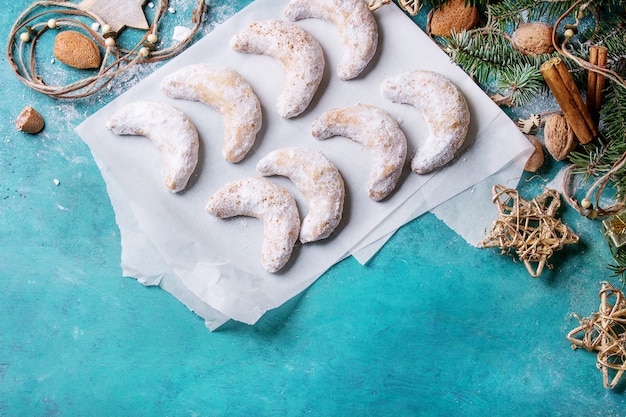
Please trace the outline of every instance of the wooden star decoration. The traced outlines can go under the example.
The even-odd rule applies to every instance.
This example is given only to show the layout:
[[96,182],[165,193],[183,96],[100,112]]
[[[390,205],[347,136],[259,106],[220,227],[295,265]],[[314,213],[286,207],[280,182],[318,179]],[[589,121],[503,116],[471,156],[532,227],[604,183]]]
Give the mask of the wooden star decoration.
[[[503,254],[510,250],[514,250],[518,257],[524,264],[532,277],[540,276],[545,266],[550,266],[547,261],[555,251],[562,249],[565,244],[575,244],[580,238],[555,216],[560,204],[560,194],[554,190],[547,190],[542,194],[528,202],[520,198],[517,190],[505,188],[501,185],[494,185],[493,190],[493,202],[497,205],[499,218],[495,221],[492,230],[479,246],[483,248],[499,247]],[[537,265],[533,269],[533,264]]]
[[599,311],[586,318],[581,318],[575,315],[581,324],[568,333],[567,338],[572,344],[572,349],[583,348],[589,351],[597,351],[597,368],[602,372],[604,388],[614,388],[618,383],[626,370],[626,302],[623,292],[615,288],[607,282],[603,282],[600,292],[600,304]]
[[111,27],[114,32],[118,32],[127,27],[145,30],[150,29],[143,10],[143,6],[147,0],[84,0],[76,6],[87,12],[94,14]]
[[534,127],[539,127],[541,123],[539,115],[533,114],[535,115],[531,115],[528,119],[523,119],[519,118],[517,123],[518,127],[523,133],[528,134],[529,134]]

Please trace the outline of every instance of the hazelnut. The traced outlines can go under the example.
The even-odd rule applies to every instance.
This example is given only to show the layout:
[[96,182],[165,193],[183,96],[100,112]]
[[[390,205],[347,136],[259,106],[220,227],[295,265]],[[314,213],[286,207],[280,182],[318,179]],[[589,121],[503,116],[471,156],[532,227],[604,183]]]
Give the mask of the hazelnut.
[[525,165],[524,170],[530,172],[535,172],[539,170],[543,164],[544,160],[543,145],[536,136],[532,135],[526,135],[527,139],[534,145],[535,149],[527,161]]
[[33,134],[39,133],[43,129],[45,124],[43,118],[34,108],[30,106],[26,106],[20,113],[15,121],[15,125],[18,130],[26,133]]

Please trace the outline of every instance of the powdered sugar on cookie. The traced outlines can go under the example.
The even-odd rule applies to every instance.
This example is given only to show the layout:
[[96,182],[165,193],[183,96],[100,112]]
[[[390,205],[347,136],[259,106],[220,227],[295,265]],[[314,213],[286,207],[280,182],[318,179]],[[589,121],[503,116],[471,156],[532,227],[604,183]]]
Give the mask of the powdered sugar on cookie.
[[343,80],[348,80],[357,77],[366,67],[375,54],[378,43],[378,27],[374,15],[363,0],[291,0],[283,10],[283,14],[288,20],[293,21],[308,18],[318,18],[334,24],[338,31],[344,48],[343,56],[337,66],[336,73]]
[[250,54],[263,54],[275,58],[282,66],[285,76],[285,83],[282,91],[276,100],[276,107],[279,114],[285,118],[295,117],[302,113],[309,105],[318,88],[323,76],[325,62],[323,51],[318,41],[310,34],[295,24],[280,20],[263,20],[265,21],[254,22],[242,31],[231,38],[230,44],[233,49],[240,52]]
[[411,161],[411,169],[418,174],[425,174],[441,167],[453,160],[457,152],[465,141],[470,121],[470,114],[467,102],[462,92],[448,79],[442,75],[433,71],[417,70],[404,73],[388,78],[382,82],[380,89],[382,96],[393,102],[409,104],[420,110],[429,129],[428,136]]
[[161,90],[171,98],[199,101],[218,111],[223,116],[224,134],[222,152],[224,159],[234,164],[242,160],[255,143],[256,136],[262,125],[262,114],[261,107],[258,97],[245,79],[235,71],[226,67],[210,64],[197,64],[184,67],[164,78],[161,84]]
[[372,160],[372,166],[367,185],[368,193],[371,199],[379,201],[387,197],[395,188],[398,182],[406,159],[407,147],[406,137],[396,121],[388,112],[375,106],[364,104],[358,104],[341,108],[332,109],[322,114],[312,124],[312,135],[318,139],[325,139],[335,136],[343,136],[361,144],[369,150]]
[[277,272],[289,261],[294,245],[298,238],[301,223],[295,199],[286,189],[263,178],[257,177],[252,177],[232,182],[226,184],[211,196],[206,208],[209,213],[220,218],[225,218],[242,215],[257,218],[263,222],[264,235],[261,251],[261,263],[268,272]]
[[189,179],[194,171],[198,161],[199,141],[198,134],[195,126],[185,113],[172,106],[154,101],[137,101],[126,105],[115,113],[108,121],[106,127],[117,135],[137,135],[147,137],[158,147],[162,154],[165,170],[165,185],[172,192],[182,191],[187,185]]
[[300,242],[307,243],[327,238],[335,229],[342,219],[345,191],[343,179],[338,169],[322,152],[302,147],[289,147],[272,151],[258,162],[256,168],[258,173],[264,176],[278,175],[288,177],[308,201],[309,211],[302,221],[302,225],[300,233]]

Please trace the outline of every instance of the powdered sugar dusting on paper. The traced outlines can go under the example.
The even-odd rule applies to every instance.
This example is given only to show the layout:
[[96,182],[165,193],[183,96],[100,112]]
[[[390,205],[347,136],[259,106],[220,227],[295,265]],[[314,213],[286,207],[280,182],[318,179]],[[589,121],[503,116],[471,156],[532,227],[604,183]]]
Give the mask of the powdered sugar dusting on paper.
[[232,4],[226,4],[218,6],[209,6],[208,18],[206,22],[201,31],[203,35],[205,35],[212,31],[216,26],[221,24],[240,10],[240,8],[236,7]]

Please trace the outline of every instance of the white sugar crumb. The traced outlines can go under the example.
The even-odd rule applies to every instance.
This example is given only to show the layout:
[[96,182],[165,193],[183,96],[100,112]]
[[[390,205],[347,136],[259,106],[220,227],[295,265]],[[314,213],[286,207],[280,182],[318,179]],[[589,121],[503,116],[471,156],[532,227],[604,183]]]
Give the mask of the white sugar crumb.
[[173,14],[176,13],[176,9],[175,8],[170,6],[168,9],[168,12]]
[[60,184],[60,181],[59,180],[55,178],[54,180],[53,178],[53,183],[57,186],[61,185]]
[[174,29],[173,35],[172,37],[174,41],[181,42],[188,38],[189,37],[191,33],[191,29],[181,26],[176,26]]
[[97,22],[93,22],[91,25],[91,29],[94,31],[98,31],[100,27],[100,24]]
[[152,9],[153,8],[155,7],[153,2],[149,2],[148,5],[148,7]]

